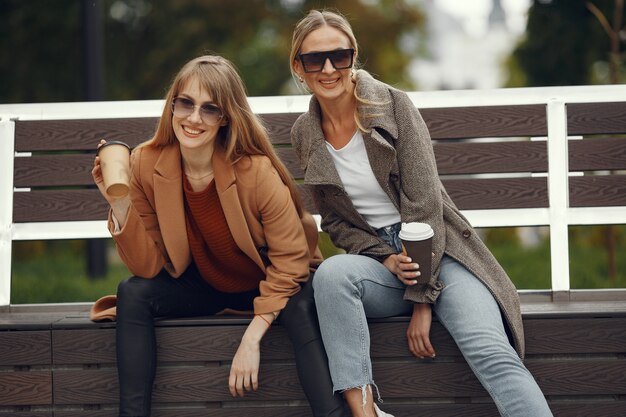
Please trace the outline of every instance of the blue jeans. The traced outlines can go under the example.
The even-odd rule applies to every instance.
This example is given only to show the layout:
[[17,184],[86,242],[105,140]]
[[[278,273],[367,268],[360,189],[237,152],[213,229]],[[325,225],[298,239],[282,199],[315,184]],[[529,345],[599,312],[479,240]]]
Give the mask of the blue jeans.
[[[341,391],[374,383],[369,349],[370,339],[367,318],[385,317],[412,314],[413,303],[403,300],[405,285],[381,263],[366,256],[345,254],[332,256],[323,262],[316,273],[313,285],[321,332],[328,357],[334,391]],[[442,260],[439,279],[445,286],[433,308],[433,312],[452,336],[475,375],[491,396],[502,416],[552,416],[542,392],[508,340],[498,305],[486,287],[462,265],[445,254]],[[399,252],[398,226],[380,229],[378,234]]]

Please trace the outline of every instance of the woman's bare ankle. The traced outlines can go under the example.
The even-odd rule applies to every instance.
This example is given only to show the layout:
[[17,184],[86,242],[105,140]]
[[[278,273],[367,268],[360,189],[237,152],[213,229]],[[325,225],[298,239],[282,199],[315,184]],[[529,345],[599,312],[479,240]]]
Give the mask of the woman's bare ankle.
[[366,386],[354,388],[343,391],[344,398],[351,410],[353,417],[376,417],[377,415],[374,406],[372,391],[369,385]]

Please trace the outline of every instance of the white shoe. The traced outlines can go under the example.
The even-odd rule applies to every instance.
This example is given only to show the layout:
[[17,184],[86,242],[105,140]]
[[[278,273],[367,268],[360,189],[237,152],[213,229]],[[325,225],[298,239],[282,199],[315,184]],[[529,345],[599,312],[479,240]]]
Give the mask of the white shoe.
[[394,417],[394,416],[388,413],[381,411],[375,403],[374,406],[377,417]]

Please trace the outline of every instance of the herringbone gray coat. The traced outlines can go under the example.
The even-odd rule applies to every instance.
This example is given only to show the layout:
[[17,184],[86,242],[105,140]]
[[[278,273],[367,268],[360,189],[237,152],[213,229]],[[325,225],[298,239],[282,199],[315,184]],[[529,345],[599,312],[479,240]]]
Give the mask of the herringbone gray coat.
[[[362,69],[355,74],[357,95],[360,99],[358,109],[360,120],[367,131],[362,132],[370,164],[377,180],[399,211],[403,222],[424,222],[430,224],[434,230],[433,250],[435,254],[433,261],[433,274],[428,284],[407,287],[404,299],[422,303],[435,303],[443,287],[438,280],[440,262],[444,252],[461,263],[487,286],[497,301],[511,333],[514,345],[521,358],[524,354],[524,340],[519,298],[516,289],[506,273],[447,194],[439,178],[429,132],[419,112],[406,94],[375,79]],[[292,142],[299,156],[305,175],[304,183],[313,186],[313,196],[322,218],[322,229],[328,233],[334,243],[348,253],[365,255],[382,261],[395,251],[381,239],[356,210],[345,191],[326,146],[321,124],[320,108],[316,98],[312,96],[308,112],[299,117],[292,129]]]

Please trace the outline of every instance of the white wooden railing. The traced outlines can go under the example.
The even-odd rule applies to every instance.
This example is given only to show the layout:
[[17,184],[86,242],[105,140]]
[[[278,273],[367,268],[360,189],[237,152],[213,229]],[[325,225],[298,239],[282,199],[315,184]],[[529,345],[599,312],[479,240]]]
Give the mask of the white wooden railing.
[[[548,135],[548,184],[549,208],[485,210],[467,210],[463,212],[475,227],[548,226],[550,232],[551,256],[551,291],[558,292],[570,290],[568,227],[574,225],[626,224],[626,207],[610,207],[576,208],[569,207],[568,194],[568,144],[566,120],[566,104],[626,101],[626,86],[593,86],[418,92],[409,93],[417,108],[426,108],[546,104]],[[75,239],[102,238],[110,236],[104,221],[32,223],[13,223],[13,172],[15,120],[93,119],[102,118],[157,117],[161,115],[163,100],[140,101],[22,104],[0,105],[0,306],[10,305],[11,256],[12,241],[20,240]],[[308,96],[278,96],[274,97],[251,97],[250,102],[255,113],[298,113],[308,110]]]

